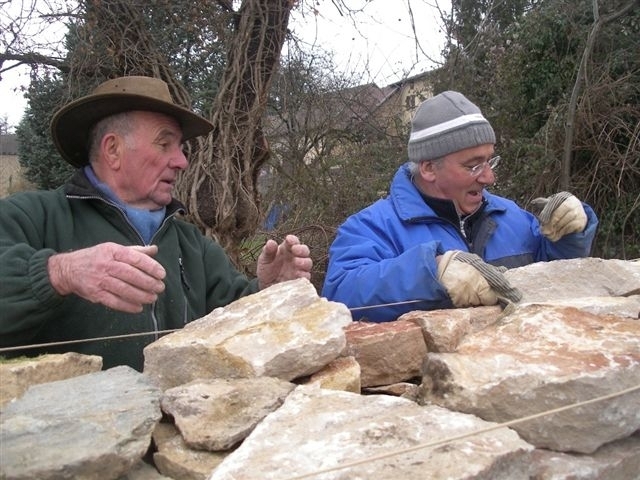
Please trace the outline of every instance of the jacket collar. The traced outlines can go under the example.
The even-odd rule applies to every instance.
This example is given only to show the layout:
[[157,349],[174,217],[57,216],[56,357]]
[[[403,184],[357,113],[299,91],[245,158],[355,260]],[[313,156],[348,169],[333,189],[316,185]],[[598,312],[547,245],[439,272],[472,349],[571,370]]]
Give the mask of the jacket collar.
[[[107,203],[115,206],[116,205],[93,186],[82,169],[78,169],[64,186],[64,190],[67,197],[83,198],[87,199],[94,198],[99,198]],[[181,202],[174,198],[172,200],[166,209],[166,216],[168,217],[177,213],[184,214],[186,213],[186,208]]]
[[[420,192],[411,180],[411,174],[409,168],[409,163],[405,163],[397,171],[392,181],[390,189],[390,197],[396,211],[401,220],[409,223],[440,218],[436,212],[429,206],[422,196]],[[497,206],[493,200],[495,196],[484,190],[483,195],[486,204],[484,210],[488,213],[496,211],[505,211],[505,208]]]

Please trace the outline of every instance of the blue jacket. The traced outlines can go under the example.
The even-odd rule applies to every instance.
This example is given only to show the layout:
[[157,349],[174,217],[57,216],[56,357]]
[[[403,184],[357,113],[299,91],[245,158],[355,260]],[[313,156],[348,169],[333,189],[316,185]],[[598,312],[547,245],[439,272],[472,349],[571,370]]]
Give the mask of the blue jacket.
[[[329,260],[322,295],[330,300],[345,303],[352,311],[353,318],[377,322],[391,321],[407,311],[449,308],[453,306],[444,286],[438,282],[436,256],[450,250],[472,251],[489,263],[512,268],[540,261],[584,257],[589,255],[598,223],[597,217],[590,206],[583,204],[588,217],[588,224],[583,232],[568,235],[553,243],[541,234],[537,218],[510,200],[485,192],[486,206],[475,221],[473,245],[469,244],[461,232],[460,226],[436,215],[411,181],[407,163],[396,172],[392,182],[389,195],[350,217],[339,227],[336,237],[329,250]],[[382,305],[408,301],[415,302],[398,305]]]

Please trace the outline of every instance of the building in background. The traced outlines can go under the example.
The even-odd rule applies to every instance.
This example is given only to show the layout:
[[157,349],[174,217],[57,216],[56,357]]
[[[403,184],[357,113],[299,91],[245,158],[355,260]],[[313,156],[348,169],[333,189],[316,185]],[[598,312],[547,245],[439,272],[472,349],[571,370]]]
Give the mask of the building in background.
[[35,188],[29,182],[25,180],[21,173],[21,167],[18,158],[18,146],[16,134],[0,134],[0,198],[4,198],[10,194],[21,191]]

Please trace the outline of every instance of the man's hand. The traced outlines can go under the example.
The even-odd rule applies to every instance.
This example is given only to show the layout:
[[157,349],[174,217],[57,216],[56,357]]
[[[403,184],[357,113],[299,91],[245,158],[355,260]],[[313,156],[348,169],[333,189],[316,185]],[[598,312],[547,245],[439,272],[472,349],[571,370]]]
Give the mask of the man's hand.
[[124,246],[113,243],[105,243],[67,253],[56,254],[49,258],[48,269],[50,280],[55,290],[62,295],[75,294],[93,303],[99,303],[113,309],[129,313],[137,313],[142,311],[143,305],[153,303],[157,298],[158,294],[164,291],[164,280],[166,272],[162,265],[152,258],[158,251],[157,246]]
[[498,301],[498,297],[491,289],[488,283],[478,270],[469,264],[454,260],[459,251],[449,251],[438,258],[438,280],[443,284],[449,295],[454,306],[458,308],[482,305],[495,305]]
[[585,229],[587,222],[587,216],[581,203],[578,198],[568,192],[559,192],[547,198],[542,197],[532,200],[532,204],[535,210],[539,212],[537,215],[539,219],[542,233],[549,239],[554,242],[566,235],[572,233],[581,232]]
[[518,302],[522,297],[521,293],[513,287],[503,274],[505,267],[496,267],[485,262],[477,255],[462,251],[452,250],[437,258],[438,266],[438,279],[445,287],[455,307],[464,307],[482,305],[494,305],[500,300],[508,302]]
[[288,235],[279,246],[274,240],[269,239],[264,246],[257,260],[257,273],[259,288],[263,289],[280,282],[300,278],[305,278],[310,279],[311,275],[312,261],[310,257],[310,251],[307,245],[301,244],[299,239],[294,235]]

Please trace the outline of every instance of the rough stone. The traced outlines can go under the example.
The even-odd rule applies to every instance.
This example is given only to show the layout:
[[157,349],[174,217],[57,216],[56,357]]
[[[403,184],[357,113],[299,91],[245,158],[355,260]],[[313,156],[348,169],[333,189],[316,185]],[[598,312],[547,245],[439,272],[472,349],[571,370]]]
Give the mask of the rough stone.
[[534,263],[523,267],[508,270],[505,275],[512,284],[520,289],[523,294],[522,303],[554,302],[558,300],[568,300],[586,297],[625,297],[633,295],[640,295],[640,261],[627,261],[614,259],[590,258],[585,258]]
[[351,323],[351,315],[345,305],[320,298],[312,284],[308,280],[300,279],[292,281],[280,283],[252,295],[242,298],[223,308],[216,309],[206,316],[189,324],[185,328],[163,337],[145,348],[144,372],[154,379],[163,390],[184,384],[197,379],[220,378],[247,378],[263,376],[277,377],[288,381],[314,373],[339,356],[347,345],[343,328]]
[[[571,307],[555,307],[525,304],[493,326],[466,337],[459,345],[456,353],[429,353],[423,367],[422,402],[435,404],[457,411],[474,414],[488,421],[505,422],[617,392],[640,385],[640,322],[623,317],[594,315]],[[640,390],[605,401],[574,408],[512,426],[526,440],[538,447],[561,451],[591,453],[605,443],[629,436],[640,427]]]
[[193,449],[187,445],[175,426],[169,423],[159,423],[153,433],[153,440],[157,450],[153,455],[153,460],[158,470],[168,477],[179,480],[204,480],[208,478],[213,470],[217,467],[230,452],[211,452]]
[[73,352],[68,353],[44,355],[36,358],[20,358],[13,360],[6,360],[0,363],[0,410],[8,402],[21,396],[30,386],[65,379],[102,370],[102,358],[98,356],[92,356],[84,355]]
[[345,329],[347,340],[346,354],[355,357],[361,368],[361,387],[365,387],[385,385],[406,381],[419,377],[422,361],[427,351],[422,329],[415,322],[407,320],[399,320],[392,322],[382,323],[354,322]]
[[275,378],[265,377],[250,379],[220,379],[200,380],[167,390],[161,400],[162,410],[172,416],[178,429],[188,446],[195,449],[211,451],[229,450],[242,441],[265,416],[278,408],[290,392],[295,388],[294,384]]
[[135,464],[132,469],[127,472],[124,476],[118,478],[118,480],[171,480],[171,478],[161,474],[155,467],[141,460]]
[[[533,301],[507,307],[485,307],[405,314],[398,322],[378,326],[365,323],[359,345],[375,344],[379,355],[391,355],[411,344],[428,351],[431,373],[418,388],[421,372],[410,373],[421,354],[407,355],[405,367],[398,358],[387,364],[391,372],[377,371],[376,375],[389,377],[389,384],[362,387],[363,395],[325,389],[355,385],[358,372],[386,368],[375,355],[351,357],[343,331],[345,317],[350,329],[358,329],[341,305],[327,315],[314,292],[296,285],[253,303],[243,298],[244,307],[225,308],[226,335],[236,335],[231,324],[238,323],[245,349],[238,347],[212,368],[203,368],[199,357],[179,350],[165,352],[168,370],[175,367],[194,368],[188,376],[168,374],[172,381],[205,375],[232,380],[238,371],[257,382],[266,370],[249,350],[272,349],[294,366],[282,371],[303,370],[296,362],[308,346],[314,372],[294,378],[295,383],[309,382],[290,393],[282,406],[262,419],[236,451],[208,452],[188,447],[169,413],[154,431],[152,449],[141,455],[150,442],[148,430],[159,416],[159,389],[150,414],[138,413],[157,380],[144,379],[132,387],[132,377],[145,376],[131,371],[123,382],[122,375],[108,375],[98,382],[94,374],[76,377],[56,394],[41,394],[25,414],[9,421],[5,411],[0,413],[2,455],[0,478],[90,478],[132,480],[229,478],[235,479],[310,478],[317,480],[460,478],[468,480],[520,479],[539,480],[636,480],[640,465],[637,424],[640,407],[638,390],[618,398],[577,407],[572,403],[604,395],[612,396],[625,387],[638,388],[639,327],[638,310],[639,295],[634,293],[636,265],[582,259],[544,264],[564,278],[546,293],[539,283],[556,280],[556,273],[542,278],[538,264],[516,270],[532,288],[541,290]],[[227,423],[209,424],[213,436],[236,435],[235,415],[229,415]],[[524,423],[522,417],[566,405],[571,408]],[[32,390],[54,384],[42,383],[7,405],[9,412],[28,401]],[[266,320],[269,311],[290,328],[283,333]],[[338,336],[343,341],[327,342],[331,355],[319,355],[321,340]],[[446,397],[449,404],[421,406],[407,399],[424,401]],[[51,423],[51,411],[65,427],[38,429]],[[312,323],[302,312],[323,311]],[[533,450],[523,437],[537,440],[543,447]],[[300,350],[291,347],[291,337],[299,335]],[[197,333],[191,339],[196,350],[202,349]],[[511,428],[489,421],[494,418],[507,421]],[[192,398],[194,408],[206,399]],[[94,433],[102,427],[112,435]],[[484,422],[472,413],[486,415]],[[599,270],[612,273],[605,279]],[[393,381],[407,375],[411,380]],[[564,287],[562,295],[552,290]],[[211,377],[194,383],[209,383]]]
[[[427,471],[430,479],[461,479],[480,478],[503,479],[526,478],[528,467],[528,457],[533,447],[520,439],[514,431],[503,427],[457,439],[453,438],[494,426],[471,415],[456,413],[434,406],[422,407],[406,399],[381,395],[366,396],[305,386],[300,386],[288,396],[282,407],[265,418],[239,448],[229,455],[211,475],[210,480],[261,480],[293,478],[311,474],[318,479],[424,479]],[[321,473],[333,468],[340,468],[329,473]],[[287,432],[277,436],[273,432]]]
[[637,480],[640,476],[640,434],[604,445],[591,455],[569,454],[540,449],[533,452],[532,457],[532,465],[531,480]]
[[640,319],[640,295],[632,295],[628,297],[586,297],[566,299],[557,299],[544,302],[529,302],[534,304],[545,305],[568,306],[591,313],[598,315],[614,315],[627,317],[633,319]]
[[114,479],[128,472],[145,454],[150,444],[152,431],[160,416],[160,391],[143,375],[128,367],[122,366],[99,372],[30,387],[22,397],[8,405],[0,415],[0,443],[2,447],[2,461],[0,467],[0,478],[15,479],[57,479]]
[[375,387],[368,387],[361,392],[364,394],[385,394],[405,398],[417,402],[419,397],[419,386],[415,384],[406,382],[399,383]]
[[502,315],[502,308],[498,306],[482,306],[474,308],[410,312],[401,316],[399,320],[405,320],[413,322],[421,326],[428,352],[454,352],[460,342],[466,335],[479,331],[496,322]]
[[339,357],[317,372],[311,375],[307,383],[317,383],[321,388],[345,391],[356,393],[361,393],[361,369],[359,364],[353,356]]

